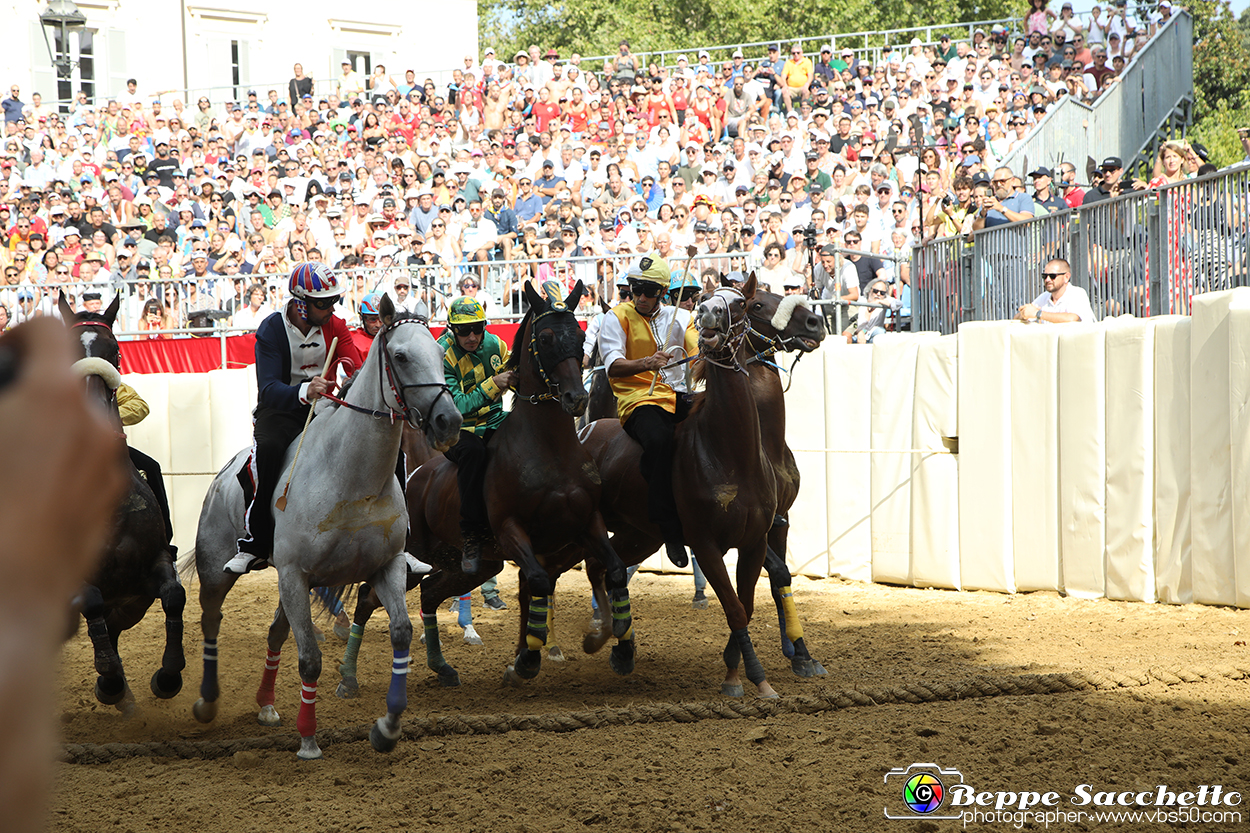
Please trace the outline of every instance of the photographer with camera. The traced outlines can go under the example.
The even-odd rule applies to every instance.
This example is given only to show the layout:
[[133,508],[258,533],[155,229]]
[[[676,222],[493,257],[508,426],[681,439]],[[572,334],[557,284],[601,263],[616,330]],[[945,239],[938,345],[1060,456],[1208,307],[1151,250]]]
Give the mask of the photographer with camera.
[[1135,180],[1130,184],[1126,185],[1122,180],[1124,169],[1122,160],[1118,157],[1108,157],[1101,163],[1099,167],[1091,176],[1091,188],[1087,190],[1082,202],[1083,206],[1089,205],[1116,197],[1133,190],[1144,190],[1146,185],[1142,180]]
[[943,191],[937,187],[940,183],[940,173],[931,170],[925,174],[931,189],[924,208],[924,229],[926,239],[951,236],[958,234],[963,226],[966,218],[975,208],[972,198],[972,180],[962,175],[957,176],[950,191]]

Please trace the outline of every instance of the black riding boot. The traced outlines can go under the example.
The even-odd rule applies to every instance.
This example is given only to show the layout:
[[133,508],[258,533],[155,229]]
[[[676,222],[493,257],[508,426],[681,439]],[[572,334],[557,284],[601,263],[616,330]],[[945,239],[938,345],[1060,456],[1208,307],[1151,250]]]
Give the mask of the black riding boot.
[[462,518],[460,525],[463,540],[462,555],[462,571],[466,574],[472,574],[477,572],[480,566],[483,549],[490,544],[493,539],[493,534],[489,527],[485,527]]

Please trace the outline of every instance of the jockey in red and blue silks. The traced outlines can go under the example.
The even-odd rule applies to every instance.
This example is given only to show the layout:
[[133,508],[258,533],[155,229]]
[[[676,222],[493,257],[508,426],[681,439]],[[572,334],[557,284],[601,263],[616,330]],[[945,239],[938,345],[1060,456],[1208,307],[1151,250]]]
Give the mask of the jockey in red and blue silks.
[[345,365],[348,372],[359,369],[364,361],[344,320],[332,313],[343,292],[339,279],[324,263],[311,262],[298,265],[291,273],[289,287],[292,300],[263,321],[257,330],[255,347],[258,401],[254,414],[254,444],[250,466],[255,495],[246,512],[246,534],[238,543],[240,552],[225,565],[224,571],[241,574],[266,566],[273,549],[274,518],[271,510],[272,496],[282,472],[283,461],[290,444],[303,430],[310,406],[320,395],[333,392],[335,375],[333,367],[327,378],[321,376],[330,343],[338,337],[334,365]]

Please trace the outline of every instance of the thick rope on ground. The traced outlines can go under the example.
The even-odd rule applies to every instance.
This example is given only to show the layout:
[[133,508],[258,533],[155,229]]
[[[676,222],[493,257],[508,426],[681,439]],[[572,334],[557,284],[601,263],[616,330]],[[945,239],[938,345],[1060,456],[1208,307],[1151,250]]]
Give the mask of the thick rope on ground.
[[[667,722],[688,723],[719,719],[758,719],[784,714],[809,714],[856,707],[895,704],[916,704],[1007,696],[1027,696],[1137,688],[1157,681],[1170,686],[1213,679],[1241,680],[1250,678],[1250,666],[1225,666],[1217,668],[1152,669],[1135,672],[1078,672],[997,677],[981,676],[950,682],[913,683],[902,686],[829,690],[772,700],[721,700],[683,703],[651,703],[627,707],[528,715],[507,714],[418,717],[404,717],[404,737],[410,740],[434,736],[500,734],[515,731],[561,732]],[[68,763],[98,764],[135,757],[156,757],[182,759],[213,759],[231,756],[238,752],[268,750],[294,752],[299,746],[298,737],[288,729],[279,734],[241,739],[193,741],[181,740],[141,743],[63,744],[61,760]],[[317,735],[319,746],[364,742],[368,737],[372,723],[354,727],[320,730]]]

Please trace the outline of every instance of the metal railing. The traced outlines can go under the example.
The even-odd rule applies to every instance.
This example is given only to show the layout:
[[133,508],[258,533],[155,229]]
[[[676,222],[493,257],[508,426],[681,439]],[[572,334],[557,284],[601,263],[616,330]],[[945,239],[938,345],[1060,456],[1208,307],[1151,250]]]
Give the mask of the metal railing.
[[[747,61],[756,62],[767,57],[767,47],[771,44],[781,44],[783,53],[782,58],[788,57],[788,45],[799,43],[807,56],[818,58],[821,46],[832,44],[835,50],[835,58],[845,48],[853,49],[860,60],[869,60],[876,64],[885,53],[907,45],[912,38],[918,37],[926,44],[936,44],[942,35],[949,35],[953,41],[963,39],[971,40],[976,29],[983,29],[987,34],[994,25],[1002,25],[1010,29],[1020,24],[1020,18],[1001,18],[988,20],[921,26],[896,29],[836,33],[817,36],[779,36],[770,40],[633,53],[640,61],[642,69],[654,60],[662,67],[675,67],[677,57],[685,55],[693,66],[700,52],[708,52],[712,63],[730,60],[734,51],[741,50]],[[582,57],[583,64],[603,65],[606,61],[615,61],[617,54]]]
[[970,237],[943,237],[912,249],[912,311],[915,329],[952,333],[965,321],[1010,319],[1020,305],[1035,300],[1042,292],[1040,270],[1047,260],[1058,257],[1070,261],[1073,284],[1087,290],[1095,316],[1189,314],[1193,294],[1250,285],[1250,165],[1145,191],[1136,191],[1076,209],[986,229]]
[[1066,95],[1020,143],[1003,158],[1001,164],[1023,173],[1042,165],[1053,168],[1065,160],[1082,169],[1087,156],[1099,161],[1108,156],[1121,156],[1129,169],[1143,155],[1149,156],[1161,132],[1173,130],[1188,122],[1189,108],[1193,101],[1193,20],[1188,12],[1180,11],[1134,56],[1116,81],[1090,105]]

